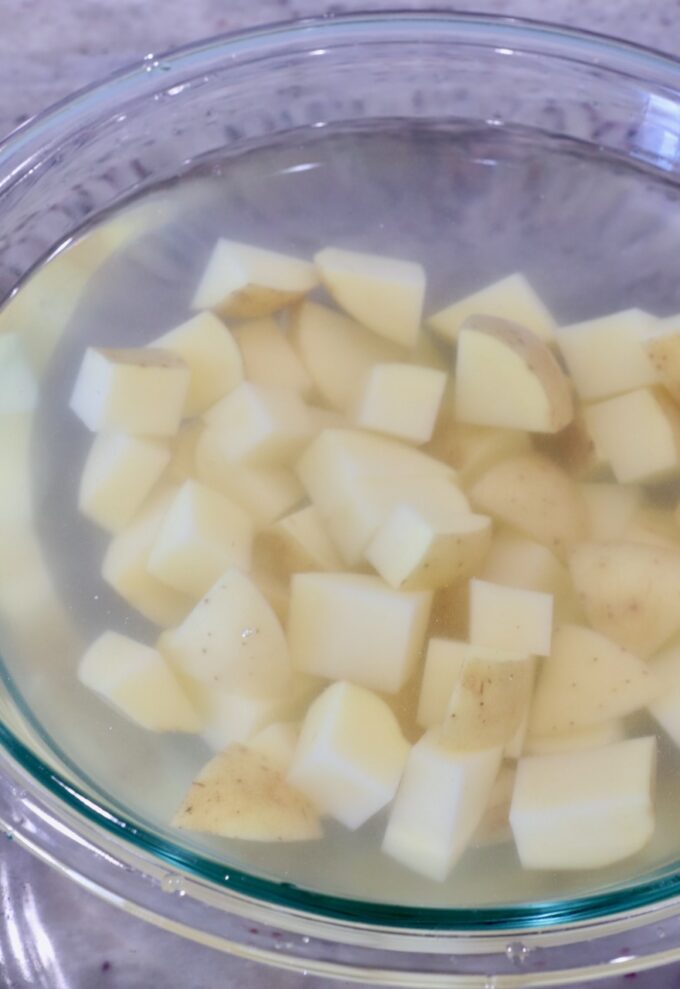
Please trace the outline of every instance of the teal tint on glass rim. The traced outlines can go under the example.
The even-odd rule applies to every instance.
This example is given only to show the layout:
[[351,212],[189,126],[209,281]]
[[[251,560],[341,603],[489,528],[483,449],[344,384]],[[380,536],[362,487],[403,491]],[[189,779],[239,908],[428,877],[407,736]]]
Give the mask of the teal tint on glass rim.
[[[579,147],[605,157],[615,166],[619,190],[640,189],[633,225],[637,231],[647,221],[656,250],[646,270],[638,255],[630,260],[641,273],[638,291],[680,311],[677,277],[661,269],[660,255],[675,236],[680,150],[680,66],[673,59],[605,38],[512,19],[432,13],[361,14],[282,25],[212,40],[166,56],[153,57],[74,97],[18,129],[0,148],[0,298],[4,298],[59,245],[122,203],[189,173],[199,163],[238,155],[245,148],[261,147],[299,129],[365,128],[389,120],[447,128],[453,121],[548,138],[555,152],[573,156]],[[521,931],[527,944],[553,931],[553,943],[574,941],[586,927],[594,944],[602,944],[620,928],[642,927],[674,905],[680,889],[680,861],[655,862],[642,876],[607,885],[596,893],[467,908],[425,907],[328,895],[308,887],[251,874],[198,851],[120,802],[75,760],[37,711],[9,658],[3,666],[0,733],[7,777],[18,780],[48,822],[62,822],[64,831],[144,875],[177,869],[185,879],[184,919],[168,917],[168,907],[144,905],[140,882],[121,893],[144,914],[198,937],[208,937],[203,908],[311,934],[321,942],[360,946],[363,937],[380,949],[418,952],[420,984],[437,984],[443,952],[457,953],[465,937],[469,955],[489,955],[504,979],[504,952],[493,936]],[[35,827],[29,844],[57,864],[61,856],[74,876],[87,877],[88,867],[47,836],[37,839]],[[349,977],[352,963],[394,976],[393,958],[332,958],[318,957],[319,973],[336,966]],[[614,274],[595,271],[592,290],[606,304],[608,291],[619,290]],[[239,928],[228,945],[259,957],[266,949],[253,945]],[[604,952],[571,963],[585,978],[585,966],[604,965]],[[556,287],[554,297],[558,309],[567,302]],[[313,970],[313,959],[289,963]],[[448,985],[484,985],[477,981],[449,981]],[[417,973],[404,967],[404,985]],[[659,945],[645,955],[659,961]],[[91,876],[92,887],[106,885]]]

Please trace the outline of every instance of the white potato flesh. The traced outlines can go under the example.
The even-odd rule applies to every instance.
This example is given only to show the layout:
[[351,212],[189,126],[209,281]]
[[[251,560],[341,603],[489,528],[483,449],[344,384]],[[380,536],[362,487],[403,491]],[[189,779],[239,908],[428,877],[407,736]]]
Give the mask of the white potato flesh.
[[436,881],[444,881],[457,861],[463,854],[480,822],[489,801],[502,758],[502,748],[498,746],[481,750],[461,752],[446,746],[435,729],[424,735],[411,750],[390,815],[382,846],[384,852],[411,870]]
[[459,483],[465,487],[471,484],[489,468],[498,462],[509,457],[532,452],[532,444],[528,433],[523,431],[458,423],[455,419],[452,409],[443,406],[432,440],[422,450],[449,465],[457,470]]
[[470,655],[470,647],[469,643],[448,639],[431,637],[428,643],[424,669],[421,682],[417,713],[417,724],[426,729],[442,723],[445,719],[448,711],[449,700],[455,686],[460,679],[465,664]]
[[675,745],[680,746],[680,642],[676,639],[654,657],[650,664],[650,668],[660,685],[659,691],[656,697],[649,705],[649,711],[656,721],[673,741]]
[[550,653],[553,615],[553,594],[506,586],[479,579],[472,579],[470,589],[470,640],[475,645],[512,651],[529,655],[546,656]]
[[249,740],[248,747],[253,751],[264,755],[272,765],[285,776],[290,770],[299,739],[300,727],[299,722],[276,722],[266,726],[259,731]]
[[512,840],[512,833],[509,822],[509,813],[514,786],[516,770],[514,765],[503,763],[494,782],[488,802],[482,817],[472,837],[471,845],[478,848],[498,845]]
[[432,594],[426,591],[410,592],[395,591],[378,578],[360,574],[306,573],[292,577],[288,629],[288,642],[293,665],[298,670],[329,679],[348,680],[388,693],[397,693],[413,672],[425,638],[432,600]]
[[657,506],[642,503],[636,510],[624,533],[624,538],[630,541],[647,543],[651,545],[674,549],[679,547],[679,534],[675,514],[672,510]]
[[171,460],[170,450],[166,441],[109,432],[96,435],[86,459],[79,485],[78,506],[81,513],[94,522],[111,532],[119,530],[128,524],[139,509]]
[[137,435],[160,436],[173,436],[177,433],[183,414],[190,381],[190,372],[185,362],[168,350],[148,348],[107,349],[89,347],[86,351],[78,373],[70,401],[70,408],[92,432],[117,431]]
[[426,283],[425,272],[421,264],[375,255],[329,247],[318,252],[314,257],[322,283],[338,305],[356,320],[382,337],[404,346],[413,347],[418,342]]
[[455,302],[431,316],[427,321],[428,325],[446,340],[455,341],[462,325],[470,317],[481,313],[491,316],[508,319],[524,326],[540,339],[547,341],[552,340],[556,326],[555,320],[526,277],[518,272],[499,280]]
[[360,686],[346,682],[336,682],[325,690],[311,705],[302,724],[299,740],[287,779],[306,795],[321,812],[333,817],[353,831],[393,800],[409,750],[394,714],[384,700]]
[[195,478],[197,473],[196,462],[196,451],[199,440],[205,428],[200,419],[186,420],[182,423],[171,447],[171,455],[165,476],[170,482],[180,484],[190,478]]
[[654,327],[652,334],[645,340],[645,347],[651,361],[657,372],[659,379],[676,402],[680,399],[680,317],[676,315],[658,321]]
[[243,318],[251,318],[269,315],[300,299],[319,282],[314,265],[294,257],[258,247],[220,238],[215,245],[192,301],[192,308],[196,310],[210,309],[221,315]]
[[284,331],[273,317],[250,321],[234,329],[233,333],[241,352],[246,379],[255,384],[287,388],[297,392],[304,398],[309,398],[314,390],[314,382]]
[[541,592],[558,596],[569,592],[569,575],[565,567],[547,547],[524,536],[508,527],[499,527],[494,534],[489,550],[479,571],[479,577],[485,581],[506,586]]
[[653,797],[656,760],[656,740],[652,737],[642,737],[588,750],[522,758],[519,762],[509,820],[521,862],[526,869],[560,870],[603,868],[630,856],[643,848],[653,834],[655,819]]
[[104,698],[133,722],[149,730],[157,732],[199,732],[202,725],[201,719],[166,662],[158,651],[119,633],[107,630],[91,645],[81,660],[78,671],[80,682]]
[[523,752],[527,755],[545,755],[563,752],[589,750],[621,741],[626,737],[625,725],[622,719],[614,719],[583,727],[575,728],[568,731],[556,734],[540,735],[528,733],[524,742]]
[[368,373],[353,411],[353,420],[359,427],[384,433],[417,444],[426,443],[431,438],[446,386],[447,376],[445,372],[412,364],[390,363],[375,365]]
[[281,519],[258,534],[254,547],[255,566],[258,571],[286,581],[292,573],[316,571],[339,571],[342,567],[341,559],[327,533],[319,512],[314,505],[309,505]]
[[587,483],[580,486],[586,507],[589,538],[599,541],[622,539],[630,525],[641,502],[642,494],[639,488],[611,483]]

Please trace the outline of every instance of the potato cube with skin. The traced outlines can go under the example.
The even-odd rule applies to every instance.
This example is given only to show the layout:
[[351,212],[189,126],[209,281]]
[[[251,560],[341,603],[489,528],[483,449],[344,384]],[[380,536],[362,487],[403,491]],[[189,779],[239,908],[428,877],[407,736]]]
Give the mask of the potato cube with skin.
[[300,299],[318,283],[316,269],[311,263],[277,252],[221,238],[215,246],[195,293],[192,304],[193,309],[209,309],[221,315],[242,318],[251,318],[269,315]]
[[524,326],[538,338],[547,341],[553,340],[556,323],[554,318],[524,275],[516,273],[505,277],[455,302],[431,316],[427,321],[428,325],[445,339],[454,342],[463,323],[470,317],[481,313],[491,316],[512,320]]
[[264,755],[275,768],[285,776],[290,770],[298,743],[300,731],[300,725],[296,722],[276,722],[261,729],[249,740],[248,746],[250,750]]
[[412,674],[423,644],[428,622],[432,597],[430,592],[401,592],[393,590],[377,577],[355,574],[309,573],[294,575],[292,579],[288,632],[288,642],[293,665],[298,670],[329,679],[346,679],[385,693],[396,693]]
[[473,578],[470,590],[470,640],[475,645],[510,650],[529,655],[547,656],[550,652],[552,630],[553,594],[509,587]]
[[287,777],[290,783],[305,794],[322,813],[333,817],[352,830],[356,829],[390,802],[396,792],[409,749],[394,715],[384,700],[359,685],[341,681],[331,685],[313,702],[304,719],[293,761]]
[[143,437],[136,437],[121,433],[102,433],[95,437],[84,466],[79,488],[78,506],[81,513],[104,528],[112,532],[120,529],[130,522],[160,477],[170,461],[170,451],[166,442]]
[[260,532],[255,540],[254,555],[256,569],[282,580],[287,580],[291,573],[317,571],[338,571],[342,566],[340,558],[324,527],[320,514],[314,505],[309,505],[287,516]]
[[469,844],[490,799],[494,783],[501,764],[502,750],[500,746],[462,752],[448,746],[434,728],[423,736],[411,749],[390,815],[382,846],[384,852],[408,868],[435,881],[444,881]]
[[676,315],[657,322],[652,332],[645,341],[645,349],[662,383],[671,396],[677,403],[680,399],[680,317]]
[[286,388],[266,387],[244,382],[209,410],[204,417],[209,428],[213,431],[228,462],[277,466],[294,459],[311,437],[312,423],[307,408],[297,393]]
[[581,489],[585,503],[587,515],[588,531],[590,538],[596,540],[614,540],[622,538],[632,521],[641,502],[641,492],[638,488],[611,483],[582,484]]
[[604,868],[632,855],[644,847],[652,836],[655,820],[653,797],[656,765],[656,743],[654,737],[641,737],[589,750],[528,757],[519,760],[509,820],[523,868],[550,870]]
[[456,422],[452,409],[443,407],[431,441],[422,449],[429,455],[446,463],[456,469],[459,483],[465,487],[471,484],[489,468],[500,461],[518,455],[531,453],[533,448],[529,434],[525,431],[483,426],[478,426]]
[[624,723],[621,719],[613,719],[555,734],[541,735],[528,733],[523,746],[523,754],[530,755],[546,755],[561,752],[580,751],[586,749],[592,749],[622,741],[626,735]]
[[151,348],[105,349],[89,347],[85,352],[70,400],[70,408],[92,432],[119,431],[135,435],[172,436],[176,434],[182,417],[190,381],[189,369],[182,360],[170,351]]
[[425,443],[431,438],[445,389],[447,377],[444,372],[411,364],[391,363],[375,365],[368,374],[354,409],[354,421],[363,428],[385,433],[418,444]]
[[616,478],[621,483],[649,482],[677,473],[680,468],[680,410],[658,390],[640,389],[586,407],[584,413],[588,427],[600,451],[610,464]]
[[473,316],[464,323],[458,335],[455,381],[455,411],[458,422],[518,429],[541,433],[557,433],[570,423],[574,415],[571,386],[549,347],[524,327],[499,318],[484,316]]
[[124,635],[109,630],[99,637],[89,648],[80,662],[78,673],[81,683],[102,696],[127,717],[148,730],[159,732],[175,731],[182,732],[198,732],[201,728],[201,720],[173,673],[159,652]]
[[655,322],[653,317],[639,309],[631,309],[563,327],[556,332],[557,342],[580,398],[585,401],[592,401],[654,384],[658,379],[658,374],[646,348],[646,342]]
[[328,247],[315,254],[315,261],[322,283],[338,305],[356,320],[379,335],[403,346],[412,347],[418,342],[426,283],[425,272],[421,264],[380,256]]
[[549,457],[576,479],[595,479],[610,474],[609,464],[596,442],[588,425],[582,407],[577,407],[573,419],[565,428],[554,434],[534,434],[533,439],[535,450]]
[[246,571],[250,568],[253,531],[250,519],[245,511],[222,495],[194,480],[188,480],[179,489],[170,504],[155,539],[148,560],[148,570],[165,584],[197,600],[202,597],[221,575],[231,567]]
[[243,360],[236,341],[228,329],[216,316],[209,312],[202,312],[156,339],[151,346],[175,353],[189,368],[190,376],[184,411],[186,417],[200,415],[227,394],[243,380],[244,374]]
[[455,685],[459,681],[466,661],[471,653],[469,643],[434,637],[429,640],[427,650],[418,703],[417,724],[426,729],[442,723],[447,716],[449,700]]
[[234,329],[233,333],[241,352],[246,378],[252,383],[266,386],[285,387],[297,392],[304,398],[309,398],[314,390],[314,384],[310,375],[291,344],[287,336],[273,317],[250,321]]
[[655,720],[669,736],[676,746],[680,746],[680,642],[676,639],[655,656],[650,664],[651,669],[659,684],[659,692],[649,705],[649,711]]
[[551,594],[556,598],[560,595],[565,595],[569,590],[569,575],[565,567],[547,547],[518,533],[507,527],[500,527],[495,533],[488,552],[478,573],[479,577],[485,581],[506,586]]

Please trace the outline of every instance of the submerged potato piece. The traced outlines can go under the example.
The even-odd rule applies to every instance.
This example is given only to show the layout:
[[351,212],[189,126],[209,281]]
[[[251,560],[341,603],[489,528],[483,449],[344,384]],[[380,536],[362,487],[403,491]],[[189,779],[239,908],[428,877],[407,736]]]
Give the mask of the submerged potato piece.
[[553,598],[552,594],[520,588],[510,587],[478,579],[472,579],[470,589],[470,641],[475,645],[518,652],[528,655],[547,656],[550,650],[552,632]]
[[85,352],[70,400],[70,408],[91,431],[118,431],[135,435],[172,436],[176,434],[182,417],[190,381],[190,372],[184,361],[171,351],[151,348],[106,349],[89,347]]
[[537,434],[533,437],[535,449],[551,458],[571,475],[578,479],[598,478],[609,473],[609,463],[596,443],[588,424],[582,407],[576,407],[574,418],[565,428],[554,434]]
[[443,371],[411,364],[391,363],[376,365],[369,371],[354,409],[353,420],[361,427],[395,436],[401,439],[419,444],[425,443],[431,438],[445,389],[447,376]]
[[470,643],[449,639],[433,637],[429,639],[420,689],[417,713],[417,724],[424,728],[433,727],[444,722],[448,710],[449,700],[455,686],[460,679],[465,664],[471,653]]
[[274,767],[285,776],[288,772],[292,763],[299,739],[300,725],[296,722],[282,721],[270,724],[263,728],[250,738],[248,745],[249,749],[265,756]]
[[508,763],[504,763],[497,774],[482,817],[473,835],[471,843],[472,847],[486,847],[498,845],[512,840],[512,833],[509,822],[509,814],[514,787],[516,771],[516,767]]
[[311,377],[287,336],[273,317],[250,321],[234,329],[233,334],[241,352],[246,380],[255,384],[287,388],[297,392],[304,398],[309,398],[315,388]]
[[655,655],[650,665],[652,671],[660,686],[657,696],[649,705],[649,712],[677,746],[680,746],[680,641],[676,638],[659,653]]
[[268,842],[317,840],[322,834],[318,812],[308,800],[285,780],[284,776],[266,756],[241,745],[235,745],[214,757],[201,769],[173,820],[174,826],[187,830],[203,832],[229,838]]
[[639,506],[631,518],[623,536],[627,541],[642,542],[652,545],[675,549],[680,548],[680,533],[678,529],[675,515],[672,510],[647,504]]
[[196,451],[199,440],[204,431],[204,426],[200,419],[186,420],[182,423],[171,447],[171,455],[165,476],[169,481],[180,484],[189,479],[197,477],[196,456]]
[[657,322],[652,332],[645,340],[644,346],[661,382],[676,402],[680,399],[680,320],[678,316],[672,316]]
[[583,605],[589,623],[593,628],[641,658],[647,658],[663,646],[680,627],[680,551],[639,543],[625,542],[588,542],[574,547],[570,554],[569,565],[574,587]]
[[585,502],[588,526],[588,534],[591,539],[598,541],[614,540],[622,538],[633,521],[641,501],[641,492],[638,488],[611,483],[591,483],[581,485],[581,491]]
[[276,579],[287,580],[292,573],[318,571],[338,571],[343,567],[340,558],[324,527],[320,514],[314,505],[309,505],[287,516],[260,532],[255,540],[254,551],[255,568],[261,573],[267,573]]
[[587,518],[582,496],[577,486],[568,475],[548,458],[535,454],[507,458],[494,465],[476,481],[469,492],[472,503],[478,510],[512,526],[538,542],[547,546],[559,557],[564,557],[571,545],[586,537]]
[[426,323],[446,340],[455,341],[462,325],[468,318],[481,314],[511,320],[525,327],[539,339],[550,341],[553,337],[556,324],[554,318],[524,275],[515,272],[453,303],[430,317]]
[[461,581],[434,592],[433,601],[428,632],[428,637],[448,638],[460,640],[466,640],[468,636],[469,614],[469,581]]
[[506,586],[533,591],[538,591],[555,596],[568,593],[569,575],[565,567],[548,547],[506,527],[499,527],[494,535],[488,552],[478,575],[482,580]]
[[315,254],[315,261],[322,282],[337,304],[359,322],[383,337],[402,345],[412,347],[418,342],[426,282],[425,272],[421,264],[375,255],[329,247]]
[[532,452],[531,438],[525,431],[473,425],[456,422],[452,407],[443,406],[432,439],[422,450],[456,469],[459,483],[466,486],[472,483],[490,467],[499,461],[513,456]]
[[458,334],[455,380],[455,407],[457,420],[465,423],[518,429],[542,433],[557,433],[569,424],[574,414],[571,386],[549,347],[523,326],[493,316],[471,316],[463,325]]
[[[18,415],[29,412],[37,405],[39,391],[38,382],[35,371],[30,362],[25,334],[21,334],[13,327],[13,331],[0,331],[0,416]],[[12,305],[3,306],[0,320],[11,311]],[[27,285],[19,294],[23,297]]]
[[624,723],[621,719],[613,719],[582,727],[576,728],[557,734],[540,735],[527,733],[523,749],[525,755],[547,755],[561,752],[580,751],[586,749],[593,749],[616,742],[622,741],[626,735]]
[[269,315],[296,301],[316,286],[318,280],[316,269],[311,263],[273,251],[220,238],[216,244],[194,295],[191,308],[213,310],[221,315],[248,318]]
[[588,869],[604,867],[628,857],[643,848],[653,834],[655,820],[653,797],[656,762],[656,742],[652,736],[627,740],[591,750],[527,757],[519,760],[510,814],[510,822],[522,866],[528,869]]

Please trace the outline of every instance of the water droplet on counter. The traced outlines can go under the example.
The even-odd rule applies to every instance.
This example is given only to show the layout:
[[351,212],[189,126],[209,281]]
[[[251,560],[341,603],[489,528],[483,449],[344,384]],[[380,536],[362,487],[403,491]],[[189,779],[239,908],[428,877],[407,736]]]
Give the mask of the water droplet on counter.
[[523,964],[526,960],[530,950],[521,942],[512,942],[507,945],[505,952],[507,958],[515,964]]
[[166,893],[184,893],[183,884],[184,886],[183,879],[179,876],[171,874],[167,874],[162,877],[160,884],[161,890]]
[[301,940],[303,944],[307,945],[311,942],[311,938],[308,936],[302,936]]

